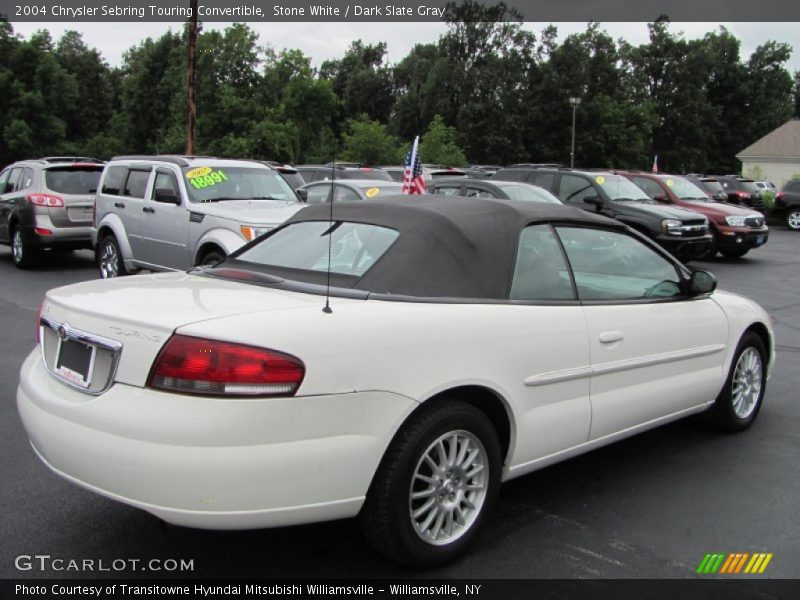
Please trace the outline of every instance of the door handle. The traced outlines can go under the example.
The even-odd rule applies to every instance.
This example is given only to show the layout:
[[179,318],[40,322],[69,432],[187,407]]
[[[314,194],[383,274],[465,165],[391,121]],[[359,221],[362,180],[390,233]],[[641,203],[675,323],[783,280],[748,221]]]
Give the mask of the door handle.
[[115,208],[123,209],[125,208],[125,204],[121,202],[115,202],[114,205]]
[[143,212],[150,213],[155,213],[155,209],[150,207],[143,207]]
[[624,335],[620,332],[612,331],[600,333],[599,340],[602,344],[611,344],[624,340]]

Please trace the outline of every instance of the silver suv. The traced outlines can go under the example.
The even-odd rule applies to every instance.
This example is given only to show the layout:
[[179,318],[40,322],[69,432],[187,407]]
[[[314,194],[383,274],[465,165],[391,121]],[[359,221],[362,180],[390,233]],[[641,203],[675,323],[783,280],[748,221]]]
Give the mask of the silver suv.
[[117,157],[108,162],[102,177],[96,203],[95,229],[92,235],[101,277],[109,278],[127,274],[141,268],[152,270],[185,270],[195,265],[214,264],[249,241],[274,228],[303,207],[293,190],[275,169],[257,161],[159,155]]
[[0,244],[11,245],[13,262],[19,269],[33,266],[42,255],[42,250],[48,248],[71,250],[91,247],[92,225],[94,198],[104,163],[95,159],[83,157],[48,157],[40,159],[19,161],[0,171]]

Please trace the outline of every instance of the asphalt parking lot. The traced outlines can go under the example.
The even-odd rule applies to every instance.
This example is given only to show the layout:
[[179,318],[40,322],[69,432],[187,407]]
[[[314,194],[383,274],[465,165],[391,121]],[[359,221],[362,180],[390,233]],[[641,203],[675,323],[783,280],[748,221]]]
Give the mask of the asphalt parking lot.
[[[90,252],[55,254],[42,266],[26,273],[13,268],[9,248],[0,247],[0,330],[4,334],[0,361],[0,577],[168,577],[392,578],[412,576],[466,578],[692,578],[706,552],[769,552],[775,554],[763,577],[800,578],[800,482],[798,460],[800,435],[800,235],[774,227],[768,244],[737,261],[721,259],[699,264],[717,274],[722,289],[740,292],[758,301],[774,316],[779,356],[759,419],[750,431],[732,436],[709,432],[697,418],[678,422],[504,484],[500,505],[469,555],[447,568],[416,574],[379,557],[368,548],[354,520],[282,529],[239,532],[211,532],[167,526],[150,515],[83,490],[51,474],[32,452],[16,412],[15,393],[20,365],[35,343],[35,318],[43,293],[50,288],[96,277]],[[18,571],[15,567],[16,556],[44,554],[69,560],[162,559],[193,559],[194,571],[186,573],[149,571],[95,572]]]

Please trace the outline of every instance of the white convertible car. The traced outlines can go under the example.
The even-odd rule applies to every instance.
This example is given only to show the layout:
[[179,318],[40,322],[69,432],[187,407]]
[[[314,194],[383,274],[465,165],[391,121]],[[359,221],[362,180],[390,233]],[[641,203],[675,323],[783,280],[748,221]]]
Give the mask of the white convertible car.
[[77,284],[49,291],[40,313],[39,345],[22,366],[17,405],[35,451],[54,472],[79,485],[179,525],[217,529],[270,527],[358,516],[367,537],[379,551],[407,564],[436,565],[452,559],[467,546],[496,500],[501,482],[676,419],[707,410],[711,423],[728,430],[747,429],[759,411],[775,352],[769,315],[748,299],[718,291],[712,274],[690,270],[639,235],[614,221],[566,206],[473,198],[408,196],[348,204],[309,207],[212,268]]

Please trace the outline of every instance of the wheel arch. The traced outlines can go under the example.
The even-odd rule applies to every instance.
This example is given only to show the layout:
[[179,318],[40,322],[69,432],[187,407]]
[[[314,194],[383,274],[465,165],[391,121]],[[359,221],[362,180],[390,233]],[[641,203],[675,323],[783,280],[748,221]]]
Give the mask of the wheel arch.
[[226,257],[246,243],[243,238],[232,231],[221,227],[216,227],[203,234],[196,244],[193,259],[196,265],[204,253],[208,252],[211,246],[216,246]]
[[771,336],[768,329],[764,323],[758,322],[754,322],[742,332],[742,336],[746,335],[748,332],[752,332],[759,336],[763,343],[767,354],[766,359],[767,364],[771,366],[774,356],[774,341]]
[[214,251],[218,251],[224,255],[228,254],[222,246],[214,240],[208,240],[198,247],[193,261],[193,265],[197,265],[201,264],[206,255]]
[[423,401],[407,418],[411,418],[422,406],[426,406],[433,402],[449,399],[461,400],[474,406],[486,415],[489,419],[498,435],[505,464],[509,463],[514,445],[516,428],[512,410],[506,399],[500,394],[487,386],[471,384],[452,387],[439,391]]
[[128,266],[128,262],[134,258],[123,222],[118,216],[112,213],[105,216],[97,228],[95,251],[97,251],[103,238],[110,234],[114,236],[116,240],[124,261],[127,261],[125,266]]

